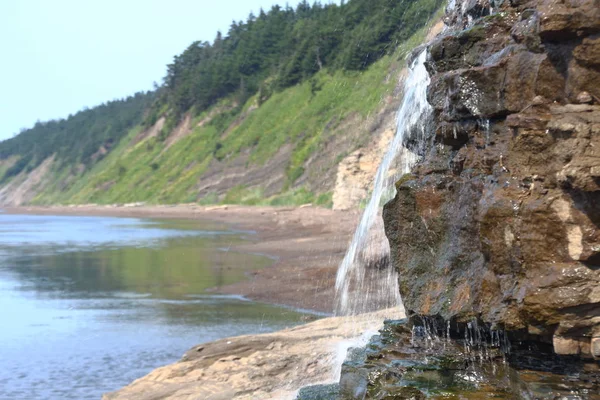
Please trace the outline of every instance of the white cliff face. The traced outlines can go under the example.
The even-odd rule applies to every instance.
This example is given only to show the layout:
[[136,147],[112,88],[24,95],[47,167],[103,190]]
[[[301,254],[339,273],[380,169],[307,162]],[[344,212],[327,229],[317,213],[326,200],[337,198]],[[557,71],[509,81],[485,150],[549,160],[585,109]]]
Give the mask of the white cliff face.
[[333,210],[344,210],[355,209],[359,207],[361,202],[366,200],[372,187],[374,177],[382,160],[386,150],[394,135],[394,130],[390,128],[384,131],[376,140],[376,142],[365,148],[356,151],[349,155],[340,162],[337,169],[336,182],[333,197]]
[[51,170],[55,157],[51,156],[46,159],[35,169],[28,173],[22,172],[6,185],[0,187],[0,205],[9,206],[19,206],[27,203],[35,197],[40,187],[43,187],[47,182],[44,180]]

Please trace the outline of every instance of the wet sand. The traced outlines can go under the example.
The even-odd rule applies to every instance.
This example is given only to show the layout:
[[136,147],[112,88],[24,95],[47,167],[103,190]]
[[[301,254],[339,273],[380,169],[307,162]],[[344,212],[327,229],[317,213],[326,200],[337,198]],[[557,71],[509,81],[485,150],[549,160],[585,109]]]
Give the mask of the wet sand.
[[161,206],[90,206],[12,207],[3,208],[5,213],[18,214],[72,215],[87,216],[105,216],[146,218],[195,219],[219,222],[236,229],[257,232],[247,236],[248,241],[229,250],[264,254],[274,258],[273,264],[266,268],[249,273],[247,280],[231,285],[210,289],[216,293],[241,295],[254,300],[328,313],[333,312],[335,275],[339,264],[343,258],[359,217],[359,211],[336,211],[312,206],[288,207],[225,206],[207,207],[192,205]]

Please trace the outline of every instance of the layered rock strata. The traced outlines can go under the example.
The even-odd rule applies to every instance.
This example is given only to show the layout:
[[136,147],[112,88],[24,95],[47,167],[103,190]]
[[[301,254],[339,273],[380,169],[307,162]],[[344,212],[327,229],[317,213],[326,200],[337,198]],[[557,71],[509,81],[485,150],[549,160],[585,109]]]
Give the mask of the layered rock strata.
[[394,266],[400,271],[400,289],[408,314],[430,316],[461,323],[477,320],[494,329],[505,329],[513,337],[552,344],[556,353],[600,359],[600,0],[516,0],[491,3],[486,0],[458,0],[450,5],[445,16],[450,32],[430,44],[427,67],[432,79],[427,97],[434,110],[432,142],[416,169],[397,183],[397,196],[384,207],[384,218]]

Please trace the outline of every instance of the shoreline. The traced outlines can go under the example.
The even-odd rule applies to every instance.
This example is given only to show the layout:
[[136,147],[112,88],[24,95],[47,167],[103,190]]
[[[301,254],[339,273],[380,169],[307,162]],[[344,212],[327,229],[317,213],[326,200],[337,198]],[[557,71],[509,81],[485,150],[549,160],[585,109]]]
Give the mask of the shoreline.
[[117,390],[103,395],[102,400],[180,400],[199,399],[216,400],[295,399],[298,390],[306,386],[338,382],[342,363],[350,347],[363,347],[372,335],[377,333],[385,319],[397,319],[405,317],[402,309],[389,309],[351,317],[331,317],[334,308],[335,280],[338,267],[344,256],[361,214],[359,210],[337,211],[312,206],[282,207],[217,206],[176,205],[169,206],[104,207],[100,206],[56,207],[12,207],[0,208],[6,214],[85,216],[197,220],[221,223],[233,229],[252,232],[242,244],[230,248],[234,251],[259,254],[273,258],[272,265],[248,273],[245,281],[213,289],[212,293],[242,296],[248,299],[308,312],[323,317],[294,327],[270,333],[232,337],[197,345],[188,350],[179,361],[158,368]]
[[271,333],[233,337],[195,346],[185,353],[180,361],[156,369],[145,376],[116,391],[104,394],[102,400],[188,400],[192,399],[215,400],[293,400],[301,387],[319,384],[330,384],[339,381],[341,366],[349,348],[365,346],[372,335],[381,329],[384,320],[390,318],[397,319],[405,317],[402,309],[390,309],[351,317],[331,317]]
[[210,289],[210,293],[242,296],[251,300],[325,314],[332,314],[334,305],[334,287],[337,268],[344,256],[360,215],[358,210],[338,211],[312,206],[286,207],[242,206],[235,205],[217,206],[186,205],[149,205],[108,206],[87,205],[83,206],[34,206],[0,207],[7,214],[85,216],[99,216],[133,218],[200,220],[221,223],[231,228],[254,232],[241,245],[233,246],[231,250],[251,254],[260,254],[272,259],[273,263],[267,267],[247,273],[247,279],[233,284]]

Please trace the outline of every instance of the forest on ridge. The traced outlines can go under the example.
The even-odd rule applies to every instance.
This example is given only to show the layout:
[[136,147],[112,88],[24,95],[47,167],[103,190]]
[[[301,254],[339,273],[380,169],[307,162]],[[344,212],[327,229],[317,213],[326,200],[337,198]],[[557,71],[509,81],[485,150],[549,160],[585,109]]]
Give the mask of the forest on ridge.
[[[291,187],[305,170],[303,164],[317,147],[321,130],[338,123],[350,112],[369,114],[386,88],[380,85],[384,68],[362,78],[362,74],[384,57],[390,55],[428,22],[442,4],[442,0],[352,0],[335,4],[310,3],[304,0],[297,7],[277,6],[249,15],[245,21],[233,21],[227,33],[217,32],[213,41],[195,41],[168,65],[162,81],[154,90],[80,111],[64,119],[40,122],[10,139],[0,142],[0,187],[34,170],[51,157],[54,177],[53,192],[63,193],[85,177],[91,179],[88,173],[125,140],[131,140],[133,131],[148,131],[162,119],[160,133],[147,144],[148,157],[124,158],[110,165],[114,172],[96,184],[97,188],[111,186],[128,177],[131,170],[137,170],[142,159],[149,165],[145,175],[160,174],[161,158],[168,157],[166,141],[187,116],[208,120],[209,125],[196,135],[197,162],[203,166],[195,168],[194,173],[200,176],[212,162],[225,162],[245,148],[256,148],[260,155],[251,158],[264,163],[282,143],[291,142],[295,147],[287,168],[288,182],[285,187]],[[224,133],[248,120],[249,101],[258,108],[273,98],[303,85],[310,89],[309,98],[292,96],[286,109],[271,111],[270,118],[278,118],[276,138],[265,144],[256,126],[265,122],[255,121],[252,129],[234,129],[233,138]],[[148,200],[164,181],[150,184],[141,174],[127,183],[129,189],[121,192],[136,193],[140,200]],[[302,114],[296,107],[312,107],[302,132],[286,133],[290,113]],[[373,88],[368,96],[360,95],[352,107],[344,96],[354,95],[348,83],[357,78]],[[156,198],[159,202],[192,199],[192,177],[188,176],[186,186],[177,196]],[[321,105],[308,104],[317,94],[321,96]],[[130,190],[143,184],[147,187],[143,192]],[[109,201],[89,195],[86,200]],[[359,91],[369,90],[367,86],[357,86]],[[60,195],[42,201],[56,201]],[[122,199],[116,193],[110,200]]]

